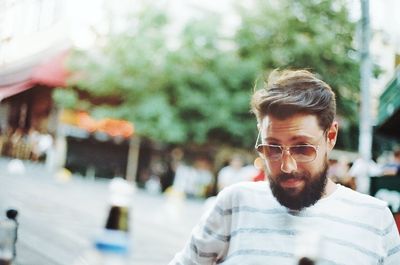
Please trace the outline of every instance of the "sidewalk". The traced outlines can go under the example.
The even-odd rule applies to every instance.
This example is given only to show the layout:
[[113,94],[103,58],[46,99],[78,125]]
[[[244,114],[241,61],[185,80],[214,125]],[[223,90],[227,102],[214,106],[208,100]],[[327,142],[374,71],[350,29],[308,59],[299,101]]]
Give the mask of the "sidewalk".
[[[6,208],[13,207],[19,210],[18,220],[20,224],[19,235],[17,245],[17,265],[70,265],[85,251],[91,248],[96,233],[104,226],[109,207],[108,200],[108,180],[89,180],[82,177],[72,175],[69,180],[61,179],[45,170],[44,165],[24,161],[25,173],[12,173],[7,170],[11,160],[6,158],[0,158],[0,211],[4,212]],[[188,238],[193,227],[198,221],[204,209],[203,201],[189,200],[182,200],[181,198],[167,197],[161,194],[153,195],[138,189],[133,196],[133,203],[131,209],[130,227],[133,244],[133,254],[131,263],[137,265],[165,265],[171,260],[174,254],[181,249]]]
[[36,176],[47,177],[51,177],[52,173],[48,171],[43,163],[28,161],[30,160],[22,160],[5,157],[1,156],[3,157],[0,157],[0,167],[2,170],[0,171],[0,175],[29,175],[33,177]]

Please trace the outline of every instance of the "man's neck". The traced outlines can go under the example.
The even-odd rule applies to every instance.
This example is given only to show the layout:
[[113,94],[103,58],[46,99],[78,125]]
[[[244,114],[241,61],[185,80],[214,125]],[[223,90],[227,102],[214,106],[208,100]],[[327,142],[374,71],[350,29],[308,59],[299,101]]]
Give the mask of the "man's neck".
[[328,178],[324,193],[323,198],[328,197],[330,195],[336,190],[337,186],[330,178]]

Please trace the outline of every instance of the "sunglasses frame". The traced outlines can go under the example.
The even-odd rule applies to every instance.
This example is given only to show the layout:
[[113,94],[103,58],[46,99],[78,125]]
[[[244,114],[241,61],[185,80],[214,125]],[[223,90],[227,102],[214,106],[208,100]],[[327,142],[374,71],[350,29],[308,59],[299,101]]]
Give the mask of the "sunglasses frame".
[[[260,143],[262,144],[258,144],[261,135],[261,131],[259,131],[255,145],[255,148],[258,154],[264,159],[271,161],[279,161],[282,159],[283,153],[284,151],[288,151],[288,152],[293,159],[298,163],[309,163],[314,161],[318,155],[319,145],[305,144],[286,146],[276,145],[266,144]],[[304,161],[299,161],[295,159],[290,150],[293,147],[300,147],[303,146],[312,147],[315,151],[315,155],[312,159]],[[276,159],[271,159],[267,157],[264,153],[259,151],[260,146],[267,146],[276,147],[280,148],[281,152],[280,157]],[[321,137],[318,141],[322,140],[321,139],[325,134],[324,132]]]

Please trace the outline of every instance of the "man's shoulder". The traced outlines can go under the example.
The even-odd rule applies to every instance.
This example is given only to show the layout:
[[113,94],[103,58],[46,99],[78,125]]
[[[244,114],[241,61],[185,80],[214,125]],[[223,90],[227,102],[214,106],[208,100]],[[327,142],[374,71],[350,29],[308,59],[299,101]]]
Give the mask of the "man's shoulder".
[[244,181],[228,186],[221,190],[217,197],[217,204],[224,209],[228,208],[249,207],[254,208],[252,209],[265,208],[279,206],[270,189],[268,182],[262,181],[255,182],[249,181]]
[[387,207],[387,202],[384,201],[372,196],[368,194],[366,194],[350,189],[350,188],[340,185],[338,186],[339,190],[339,194],[338,198],[343,199],[341,200],[346,200],[353,203],[354,204],[364,204],[374,206],[378,208],[382,208],[382,209]]
[[247,201],[248,200],[255,199],[261,196],[265,198],[266,195],[271,194],[271,191],[268,182],[264,181],[252,182],[254,181],[242,181],[244,182],[239,182],[226,187],[220,192],[219,196],[221,196],[227,198],[241,198]]
[[256,181],[258,182],[250,181],[243,181],[234,184],[226,188],[229,192],[269,192],[270,190],[269,185],[267,181]]

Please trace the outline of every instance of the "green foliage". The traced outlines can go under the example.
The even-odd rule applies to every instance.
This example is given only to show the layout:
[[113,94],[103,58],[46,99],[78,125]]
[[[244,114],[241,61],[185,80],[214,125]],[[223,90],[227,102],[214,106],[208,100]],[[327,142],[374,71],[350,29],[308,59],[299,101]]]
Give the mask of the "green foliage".
[[265,1],[259,0],[254,8],[247,9],[241,7],[240,11],[243,22],[241,27],[238,31],[236,37],[241,55],[245,58],[257,57],[262,61],[263,69],[288,68],[307,68],[319,74],[325,82],[331,85],[337,96],[338,113],[351,121],[356,123],[357,104],[359,100],[358,94],[359,78],[359,66],[354,47],[355,24],[349,22],[348,13],[345,7],[346,1],[342,0],[306,0],[292,1],[288,0],[274,1]]
[[167,59],[166,74],[169,78],[169,102],[177,108],[179,120],[186,130],[186,140],[201,143],[209,141],[227,142],[248,145],[252,144],[255,127],[254,119],[249,112],[249,98],[252,91],[252,82],[258,66],[250,61],[246,63],[233,52],[219,48],[220,40],[218,29],[218,19],[214,17],[207,17],[197,21],[191,21],[183,32],[182,43],[179,49],[171,52]]
[[52,96],[55,103],[59,106],[63,108],[71,109],[75,107],[79,99],[77,93],[73,90],[69,89],[69,90],[62,88],[56,88],[53,93]]
[[213,142],[226,143],[249,147],[253,145],[256,130],[254,117],[249,113],[249,102],[257,77],[262,73],[278,67],[309,68],[321,75],[337,92],[339,113],[345,114],[348,119],[355,120],[355,106],[354,102],[358,102],[357,91],[359,76],[353,48],[354,25],[348,21],[347,12],[342,1],[336,0],[260,1],[253,7],[238,7],[242,23],[233,39],[227,39],[222,33],[221,18],[210,12],[188,22],[180,35],[171,37],[169,29],[169,18],[159,9],[150,7],[131,17],[129,30],[121,34],[110,34],[105,43],[99,50],[90,52],[76,51],[68,64],[75,74],[70,80],[70,85],[86,92],[93,98],[100,97],[119,98],[122,103],[115,105],[110,102],[100,105],[90,104],[90,110],[97,118],[105,116],[126,119],[134,122],[136,130],[140,135],[170,143],[198,143]]

